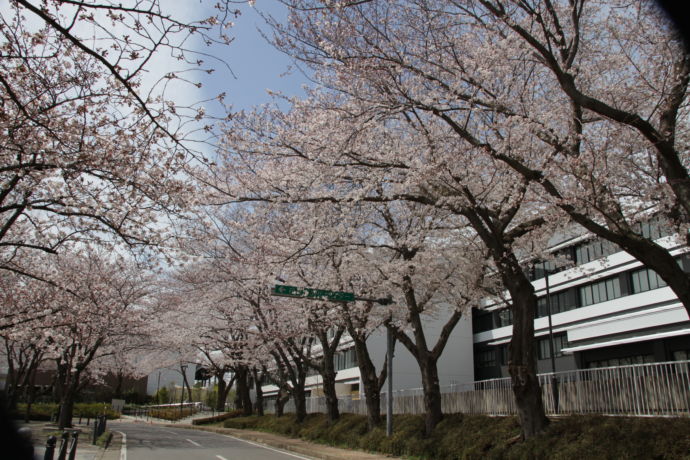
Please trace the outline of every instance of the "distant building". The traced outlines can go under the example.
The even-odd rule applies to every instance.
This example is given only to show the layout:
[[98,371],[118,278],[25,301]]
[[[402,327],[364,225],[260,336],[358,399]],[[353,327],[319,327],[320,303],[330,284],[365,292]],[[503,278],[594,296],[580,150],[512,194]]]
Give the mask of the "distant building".
[[[175,367],[165,368],[158,369],[152,372],[147,376],[146,394],[152,396],[156,394],[160,388],[181,387],[183,386],[183,377],[179,365]],[[195,383],[195,374],[198,365],[194,364],[188,364],[185,371],[188,384],[192,387]]]
[[[472,382],[474,378],[472,370],[472,334],[470,312],[458,323],[449,339],[444,352],[438,362],[439,379],[441,386]],[[340,396],[360,397],[363,390],[356,354],[352,340],[345,334],[333,362],[337,371],[336,382],[336,392]],[[402,344],[396,343],[394,353],[393,390],[417,389],[422,387],[421,376],[416,360]],[[379,372],[385,364],[386,346],[386,330],[377,330],[369,337],[367,344],[372,361]],[[424,330],[429,344],[433,347],[449,314],[438,313],[438,319],[426,317]],[[307,379],[306,387],[308,396],[323,396],[322,377],[313,369]],[[276,385],[269,384],[263,387],[265,399],[270,400],[277,395],[278,389]],[[386,392],[386,385],[382,391]]]
[[[572,261],[572,265],[548,275],[554,352],[556,371],[665,361],[686,360],[690,355],[690,320],[684,307],[664,281],[653,271],[642,266],[640,262],[611,243],[587,236],[580,236],[562,241],[552,248],[553,252]],[[508,345],[512,335],[512,315],[504,305],[488,305],[473,312],[474,370],[476,380],[507,377]],[[535,321],[535,333],[539,373],[551,372],[551,345],[544,273],[538,263],[531,272],[539,300]],[[654,239],[676,256],[679,264],[685,271],[690,272],[690,259],[687,246],[679,245],[653,220],[642,225],[643,234]]]

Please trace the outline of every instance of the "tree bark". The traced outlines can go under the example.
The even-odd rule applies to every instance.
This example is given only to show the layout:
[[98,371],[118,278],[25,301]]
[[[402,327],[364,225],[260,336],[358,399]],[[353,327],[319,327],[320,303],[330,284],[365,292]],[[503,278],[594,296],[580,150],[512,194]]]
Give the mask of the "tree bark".
[[186,388],[187,389],[188,397],[188,401],[191,402],[193,401],[192,391],[187,378],[186,369],[181,368],[180,370],[182,375],[183,381],[183,387],[182,391],[184,394],[184,389]]
[[441,394],[440,390],[438,372],[436,360],[428,357],[419,361],[421,373],[424,396],[425,416],[425,430],[428,437],[438,423],[442,420],[443,416],[441,401]]
[[217,391],[215,409],[220,412],[224,412],[228,395],[231,388],[234,382],[235,382],[236,376],[233,376],[230,382],[225,382],[224,377],[226,373],[226,368],[220,368],[215,370],[214,375],[217,381]]
[[248,377],[248,369],[244,366],[239,366],[235,368],[236,377],[236,387],[237,391],[236,398],[236,406],[239,402],[237,408],[243,410],[243,416],[251,416],[253,412],[252,404],[249,392]]
[[255,400],[255,411],[258,416],[264,416],[264,404],[262,387],[263,383],[263,376],[255,367],[252,371],[253,378],[255,386],[256,397]]
[[327,417],[330,424],[334,423],[340,417],[339,408],[339,403],[336,388],[336,372],[334,364],[334,356],[340,341],[344,329],[340,326],[329,344],[327,330],[320,329],[316,334],[321,344],[322,351],[322,355],[320,363],[314,366],[321,376],[322,380],[322,385],[326,402]]
[[73,411],[75,399],[78,387],[79,376],[73,375],[71,381],[63,393],[60,403],[60,411],[58,419],[58,429],[63,430],[72,426]]
[[26,390],[25,388],[26,401],[25,422],[29,424],[32,405],[35,398],[35,381],[36,377],[37,369],[33,368],[28,384]]
[[339,406],[335,383],[335,372],[333,369],[332,357],[331,356],[330,370],[326,369],[322,375],[324,393],[326,401],[327,416],[329,423],[333,423],[337,421],[340,415],[338,404]]
[[512,302],[513,324],[513,333],[510,344],[509,372],[511,376],[513,390],[516,400],[523,438],[528,439],[544,431],[550,422],[545,414],[537,372],[534,341],[534,317],[537,301],[532,284],[526,277],[514,257],[506,257],[513,260],[513,264],[505,264],[500,269],[505,284],[511,296]]
[[307,415],[306,406],[306,393],[303,385],[299,385],[292,389],[293,398],[295,405],[295,409],[296,419],[297,423],[301,423],[305,420]]
[[381,415],[380,390],[386,378],[386,367],[384,363],[381,375],[377,376],[375,367],[371,359],[368,348],[366,344],[366,337],[361,334],[354,326],[352,318],[348,318],[347,323],[347,327],[348,333],[353,341],[355,349],[367,410],[367,423],[369,432],[381,423]]
[[288,391],[284,391],[281,387],[278,392],[275,404],[275,415],[278,417],[282,417],[284,414],[284,410],[285,404],[289,401],[290,395]]

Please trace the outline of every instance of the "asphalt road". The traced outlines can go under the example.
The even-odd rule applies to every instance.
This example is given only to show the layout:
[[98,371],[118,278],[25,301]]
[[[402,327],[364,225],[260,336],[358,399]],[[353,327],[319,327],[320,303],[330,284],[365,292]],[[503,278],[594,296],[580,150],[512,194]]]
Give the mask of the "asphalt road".
[[225,435],[196,430],[130,423],[108,422],[108,429],[124,433],[126,437],[121,460],[263,460],[312,460],[311,458],[296,454],[282,451]]

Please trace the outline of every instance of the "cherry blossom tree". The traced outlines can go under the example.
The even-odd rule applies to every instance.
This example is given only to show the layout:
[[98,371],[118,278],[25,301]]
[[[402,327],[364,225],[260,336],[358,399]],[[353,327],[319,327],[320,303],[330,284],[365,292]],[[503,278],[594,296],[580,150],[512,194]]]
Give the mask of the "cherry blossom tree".
[[[405,310],[395,315],[395,319],[386,325],[393,330],[397,340],[413,355],[419,366],[422,383],[426,416],[426,430],[428,435],[442,418],[441,395],[437,364],[454,329],[463,315],[486,294],[481,288],[486,269],[484,245],[474,244],[461,235],[463,228],[458,228],[457,235],[451,236],[447,231],[453,228],[453,214],[414,203],[401,202],[377,206],[378,222],[382,232],[371,234],[372,240],[383,240],[378,244],[380,254],[372,262],[372,268],[380,271],[391,286],[396,305],[404,306]],[[431,344],[423,320],[446,314],[441,332],[435,344]],[[378,247],[373,241],[370,247]]]
[[[216,379],[218,387],[218,395],[215,407],[220,411],[224,409],[229,389],[236,383],[238,387],[247,386],[247,367],[260,366],[268,359],[262,349],[263,343],[256,340],[255,335],[251,333],[252,317],[243,304],[228,294],[226,279],[218,276],[212,265],[202,262],[182,267],[172,274],[168,282],[162,285],[161,300],[166,306],[167,310],[161,319],[162,326],[159,338],[161,346],[169,350],[184,350],[188,360],[199,364],[208,369]],[[243,409],[249,396],[248,389],[242,388],[240,392]],[[232,373],[230,381],[226,383],[225,376]]]
[[70,255],[60,256],[56,261],[60,276],[60,285],[69,287],[70,291],[60,288],[60,294],[52,301],[60,303],[59,312],[51,318],[51,328],[46,330],[52,339],[51,347],[57,367],[57,387],[61,408],[58,421],[60,428],[71,426],[74,398],[87,380],[87,376],[96,369],[95,363],[107,356],[112,355],[123,348],[132,338],[145,333],[144,320],[146,310],[144,301],[147,294],[148,283],[143,274],[124,259],[108,258],[103,254],[86,250],[80,252],[76,250]]
[[[230,42],[224,31],[235,14],[230,1],[215,2],[215,12],[197,21],[180,20],[183,14],[168,11],[158,0],[111,2],[48,0],[14,0],[5,4],[0,12],[0,192],[0,267],[17,270],[10,262],[23,259],[28,251],[56,252],[67,240],[111,240],[114,234],[131,247],[163,243],[163,219],[187,206],[192,188],[183,171],[194,158],[204,161],[197,144],[205,142],[203,126],[208,123],[202,102],[170,99],[169,92],[200,85],[187,76],[190,71],[211,72],[199,50],[205,45]],[[168,73],[162,74],[160,61],[168,53],[178,64]]]
[[14,411],[21,392],[27,404],[26,417],[28,418],[34,394],[34,383],[37,369],[46,359],[46,351],[48,347],[42,342],[47,339],[41,334],[37,334],[33,331],[22,330],[14,332],[6,331],[2,334],[4,348],[0,354],[7,368],[7,372],[4,390],[9,413]]
[[[528,180],[540,185],[552,203],[591,233],[615,243],[658,273],[669,285],[690,312],[690,279],[674,258],[687,242],[690,180],[688,176],[687,135],[687,88],[690,75],[690,58],[679,37],[653,2],[584,1],[580,2],[521,1],[499,2],[481,0],[442,2],[415,1],[339,3],[327,6],[311,1],[288,2],[293,8],[289,25],[276,24],[276,44],[314,69],[315,79],[323,85],[348,94],[369,108],[358,112],[369,119],[376,113],[422,112],[438,119],[465,143],[464,147],[506,163]],[[676,241],[655,242],[644,234],[640,223],[658,214],[677,227]]]
[[[526,437],[542,430],[549,421],[544,415],[533,350],[533,322],[536,299],[533,286],[523,270],[523,260],[546,243],[546,237],[561,220],[556,212],[548,222],[544,219],[545,205],[530,183],[499,161],[480,155],[465,146],[436,119],[415,111],[414,116],[394,115],[371,118],[351,116],[366,110],[358,101],[316,91],[309,100],[293,101],[294,109],[288,113],[265,108],[250,114],[237,114],[227,136],[228,148],[226,160],[214,171],[217,191],[237,202],[314,203],[337,206],[353,203],[411,202],[428,209],[425,218],[431,218],[433,209],[449,213],[457,219],[456,229],[465,228],[481,242],[490,258],[500,280],[509,292],[514,321],[510,368]],[[438,420],[439,415],[429,419],[429,431]],[[225,174],[232,179],[220,182],[216,178]],[[332,231],[342,231],[342,225]]]

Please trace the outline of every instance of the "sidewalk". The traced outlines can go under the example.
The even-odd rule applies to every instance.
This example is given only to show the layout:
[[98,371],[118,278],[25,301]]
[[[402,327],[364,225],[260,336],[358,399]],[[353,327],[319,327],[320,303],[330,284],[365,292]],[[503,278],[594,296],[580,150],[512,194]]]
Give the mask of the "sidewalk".
[[[92,444],[92,435],[93,425],[87,425],[84,423],[80,425],[75,423],[74,429],[79,431],[75,460],[120,460],[121,436],[117,433],[113,432],[113,437],[111,442],[107,449],[102,448]],[[34,448],[34,458],[43,459],[48,438],[52,435],[57,437],[56,447],[54,453],[54,458],[57,458],[60,444],[60,436],[56,424],[49,422],[30,422],[29,424],[23,423],[17,424],[20,428],[25,427],[31,429],[31,437]]]

